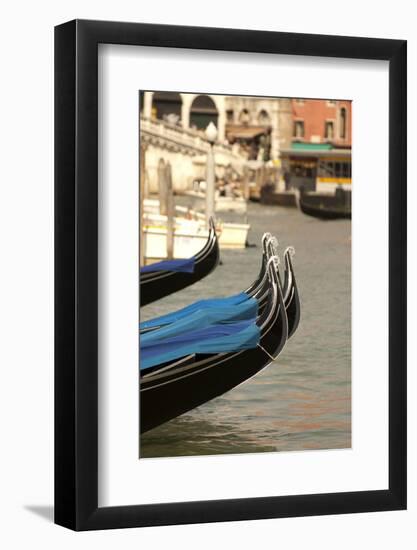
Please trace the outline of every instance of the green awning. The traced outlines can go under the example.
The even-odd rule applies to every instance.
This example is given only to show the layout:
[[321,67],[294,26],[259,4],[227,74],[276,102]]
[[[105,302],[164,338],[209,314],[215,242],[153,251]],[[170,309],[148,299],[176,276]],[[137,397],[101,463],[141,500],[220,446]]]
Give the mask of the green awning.
[[304,150],[308,151],[323,150],[331,150],[333,146],[329,143],[315,143],[307,142],[309,143],[301,142],[293,142],[291,145],[291,149],[296,150]]

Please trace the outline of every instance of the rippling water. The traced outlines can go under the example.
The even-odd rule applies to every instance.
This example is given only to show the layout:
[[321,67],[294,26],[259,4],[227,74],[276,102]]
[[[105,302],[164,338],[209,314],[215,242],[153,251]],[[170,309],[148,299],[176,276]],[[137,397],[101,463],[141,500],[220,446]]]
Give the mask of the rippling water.
[[221,253],[223,264],[205,279],[182,291],[141,309],[142,320],[180,308],[202,297],[226,296],[244,289],[256,278],[260,264],[260,240],[263,233],[269,231],[278,237],[281,252],[289,245],[294,245],[296,252],[293,262],[301,299],[301,321],[297,332],[287,343],[278,360],[249,381],[225,394],[141,436],[140,457],[152,457],[314,449],[345,448],[351,446],[351,290],[350,245],[351,222],[343,220],[325,222],[303,215],[297,209],[265,206],[251,203],[249,208],[250,242],[259,246],[236,251],[226,250]]

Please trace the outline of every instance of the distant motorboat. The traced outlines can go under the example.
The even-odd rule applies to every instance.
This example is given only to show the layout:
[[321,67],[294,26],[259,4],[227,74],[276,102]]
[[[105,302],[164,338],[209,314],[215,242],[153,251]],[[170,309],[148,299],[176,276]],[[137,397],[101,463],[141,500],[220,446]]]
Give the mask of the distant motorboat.
[[[224,190],[216,189],[215,194],[215,212],[231,212],[237,214],[245,215],[247,212],[247,201],[238,190],[234,190],[228,193],[225,188]],[[194,198],[194,202],[193,209],[201,211],[204,211],[206,206],[205,181],[200,181],[197,188],[185,191],[184,195]]]
[[294,190],[277,190],[274,184],[266,184],[261,188],[260,193],[260,200],[261,204],[270,205],[282,206],[289,207],[297,207],[297,203],[296,196]]
[[[221,196],[217,190],[215,196],[215,212],[230,212],[243,215],[247,213],[247,201],[243,197]],[[184,194],[195,199],[193,208],[202,212],[205,208],[205,202],[206,198],[205,194],[201,191],[187,190]]]

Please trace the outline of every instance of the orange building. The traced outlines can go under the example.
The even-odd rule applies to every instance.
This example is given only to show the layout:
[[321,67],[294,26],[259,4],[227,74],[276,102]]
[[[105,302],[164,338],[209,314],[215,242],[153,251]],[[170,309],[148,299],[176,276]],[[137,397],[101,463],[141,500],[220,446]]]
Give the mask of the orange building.
[[350,148],[352,136],[351,109],[352,102],[348,100],[303,99],[302,99],[292,99],[293,136],[292,141],[296,143],[305,143],[330,144],[336,148]]

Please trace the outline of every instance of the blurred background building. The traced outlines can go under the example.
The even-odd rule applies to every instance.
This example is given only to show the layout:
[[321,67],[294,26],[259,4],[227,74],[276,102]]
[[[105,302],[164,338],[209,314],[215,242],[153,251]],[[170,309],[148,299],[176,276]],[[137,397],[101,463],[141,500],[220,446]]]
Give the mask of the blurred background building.
[[[317,177],[321,154],[327,150],[327,160],[333,156],[338,164],[338,176],[350,176],[351,122],[351,101],[210,95],[158,91],[160,92],[140,92],[141,145],[146,153],[146,189],[152,193],[157,189],[157,166],[161,158],[171,164],[174,189],[179,192],[192,188],[195,181],[204,179],[205,161],[209,145],[204,133],[210,121],[216,126],[218,133],[215,146],[216,178],[240,181],[248,168],[257,170],[265,166],[276,170],[275,184],[279,178],[288,185],[292,177],[294,184]],[[331,161],[323,168],[328,176],[335,176],[336,164],[332,168]],[[339,155],[335,156],[334,150],[339,150]],[[303,179],[296,180],[296,173]]]
[[351,101],[334,100],[292,99],[293,136],[291,140],[295,143],[302,143],[325,144],[332,147],[346,148],[351,147]]

